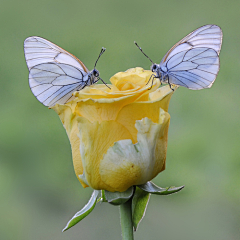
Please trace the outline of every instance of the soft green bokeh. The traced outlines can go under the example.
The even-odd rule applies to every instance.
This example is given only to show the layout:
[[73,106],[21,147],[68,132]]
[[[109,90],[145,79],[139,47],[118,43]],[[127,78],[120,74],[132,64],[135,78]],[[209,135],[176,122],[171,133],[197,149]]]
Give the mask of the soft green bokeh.
[[152,196],[146,214],[136,234],[136,239],[193,240],[209,239],[214,240],[240,240],[240,206],[240,155],[239,151],[240,135],[239,118],[240,60],[239,1],[208,0],[196,1],[162,1],[156,0],[142,1],[133,1],[129,0],[115,1],[106,0],[82,1],[73,0],[65,1],[49,0],[33,1],[1,0],[0,11],[0,44],[1,48],[0,63],[1,82],[0,89],[1,115],[0,134],[0,207],[1,211],[0,226],[0,238],[4,240],[33,240],[49,239],[53,240],[86,239],[121,239],[118,208],[107,204],[101,204],[82,222],[65,233],[60,232],[69,219],[86,204],[91,194],[91,189],[83,189],[75,176],[72,164],[70,146],[66,133],[56,113],[46,108],[35,99],[28,86],[28,73],[23,52],[23,42],[25,38],[35,35],[43,37],[55,43],[80,58],[88,68],[92,69],[101,47],[107,47],[106,51],[99,61],[97,66],[102,78],[106,81],[117,72],[136,66],[150,69],[150,63],[133,44],[134,39],[153,60],[159,63],[164,54],[179,40],[193,30],[205,24],[217,24],[222,28],[224,37],[220,57],[221,65],[219,74],[212,88],[200,91],[193,91],[183,88],[178,89],[172,97],[169,110],[171,117],[166,170],[153,181],[162,187],[186,185],[185,189],[178,194],[167,196]]

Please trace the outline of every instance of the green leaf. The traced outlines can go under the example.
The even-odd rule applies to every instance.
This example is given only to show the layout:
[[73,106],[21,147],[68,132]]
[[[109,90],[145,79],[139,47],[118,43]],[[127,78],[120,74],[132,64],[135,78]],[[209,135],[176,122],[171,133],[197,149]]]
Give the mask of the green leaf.
[[133,186],[131,187],[127,190],[124,192],[110,192],[105,190],[105,199],[106,199],[108,203],[115,205],[120,205],[128,201],[132,196],[134,191],[134,187]]
[[98,195],[99,195],[100,191],[96,190],[94,190],[90,199],[88,203],[85,205],[83,209],[76,213],[72,218],[67,224],[66,227],[61,231],[63,232],[67,230],[72,227],[84,218],[91,213],[94,208],[96,204]]
[[132,201],[132,218],[134,230],[135,232],[137,229],[139,224],[145,215],[145,214],[150,197],[150,193],[147,192],[137,187],[136,188]]
[[171,187],[163,188],[159,187],[153,183],[149,181],[149,182],[146,183],[138,186],[140,188],[145,191],[149,193],[160,195],[167,195],[175,193],[183,189],[184,187],[185,186],[175,187]]

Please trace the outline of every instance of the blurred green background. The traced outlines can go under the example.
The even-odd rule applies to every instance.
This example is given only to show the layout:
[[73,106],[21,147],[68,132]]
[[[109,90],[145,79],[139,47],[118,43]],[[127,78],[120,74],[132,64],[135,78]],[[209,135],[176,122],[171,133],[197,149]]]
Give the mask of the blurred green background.
[[240,87],[239,74],[240,64],[239,39],[240,2],[219,0],[186,1],[172,0],[166,1],[152,0],[144,1],[76,0],[61,1],[53,0],[32,1],[2,0],[0,11],[1,38],[0,73],[1,80],[0,95],[1,108],[0,117],[0,234],[0,240],[33,240],[49,239],[53,240],[78,239],[121,239],[118,207],[114,207],[108,204],[99,204],[87,218],[67,232],[61,234],[61,230],[72,216],[85,205],[91,194],[91,189],[83,189],[75,176],[72,164],[70,145],[64,129],[57,115],[53,110],[49,110],[37,101],[28,87],[28,72],[23,53],[23,42],[25,38],[36,35],[50,40],[80,58],[88,68],[92,68],[101,48],[106,46],[107,50],[101,58],[97,67],[105,81],[117,72],[138,66],[149,69],[150,63],[133,44],[134,39],[157,64],[167,51],[179,40],[195,29],[206,24],[217,24],[223,29],[223,43],[220,56],[221,66],[219,74],[212,88],[207,90],[193,91],[183,88],[176,91],[172,97],[169,110],[171,117],[166,170],[153,181],[162,187],[186,185],[185,189],[178,194],[160,197],[152,196],[146,215],[135,235],[137,240],[152,240],[156,239],[173,240],[200,240],[204,239],[219,240],[240,240],[240,155],[239,151],[240,131],[239,91]]

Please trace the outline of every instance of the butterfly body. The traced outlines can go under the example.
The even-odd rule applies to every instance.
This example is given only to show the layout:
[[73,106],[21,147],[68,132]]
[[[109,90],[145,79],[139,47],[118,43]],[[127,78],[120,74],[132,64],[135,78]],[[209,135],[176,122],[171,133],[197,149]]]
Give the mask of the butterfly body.
[[151,69],[153,73],[152,82],[154,78],[158,78],[161,83],[168,83],[171,88],[171,84],[183,86],[193,90],[199,90],[205,88],[210,88],[215,80],[220,66],[219,57],[222,41],[222,33],[221,28],[215,25],[206,25],[197,29],[185,37],[173,46],[165,55],[159,64],[154,63],[142,50],[135,41],[135,43],[142,52],[152,63]]
[[158,78],[159,79],[161,83],[169,83],[167,82],[168,80],[168,69],[164,66],[159,65],[161,64],[152,64],[151,69],[151,70],[154,74],[154,78]]
[[[29,85],[32,92],[38,100],[46,106],[52,107],[56,104],[65,104],[73,99],[72,93],[94,84],[100,80],[103,81],[99,76],[99,71],[95,69],[97,61],[96,62],[93,70],[89,71],[81,61],[73,55],[47,40],[40,37],[29,37],[24,42],[24,49],[26,62],[29,70]],[[105,50],[105,48],[102,48],[98,59]]]
[[92,85],[96,83],[99,79],[98,76],[99,78],[99,71],[95,69],[91,70],[88,74],[88,78],[85,78],[88,85]]

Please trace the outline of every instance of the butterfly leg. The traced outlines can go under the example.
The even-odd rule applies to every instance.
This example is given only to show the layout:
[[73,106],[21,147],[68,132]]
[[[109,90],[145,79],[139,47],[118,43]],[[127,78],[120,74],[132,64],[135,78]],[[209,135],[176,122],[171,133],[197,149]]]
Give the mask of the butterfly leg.
[[169,81],[169,76],[167,75],[168,80],[167,81],[169,86],[172,91],[174,91],[174,89],[172,87],[171,83]]
[[149,79],[146,85],[148,85],[148,84],[152,79],[152,83],[151,86],[148,90],[150,90],[152,88],[154,79],[157,78],[154,74],[152,74]]
[[87,85],[88,87],[87,80],[82,87],[81,85],[81,87],[82,88],[78,89],[78,91],[84,89]]
[[[151,87],[148,90],[151,90],[152,87],[153,86],[153,83],[155,78],[158,78],[154,75],[154,77],[152,78],[152,84],[151,84]],[[161,82],[161,81],[160,81]],[[162,84],[162,83],[161,84]]]
[[98,76],[98,80],[94,82],[94,83],[98,81],[99,80],[101,80],[110,90],[111,88],[99,77]]
[[147,83],[145,84],[148,85],[148,83],[149,83],[151,79],[154,74],[152,74],[149,79]]

